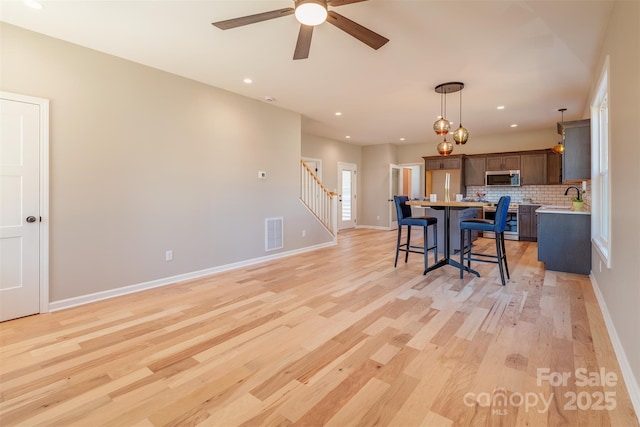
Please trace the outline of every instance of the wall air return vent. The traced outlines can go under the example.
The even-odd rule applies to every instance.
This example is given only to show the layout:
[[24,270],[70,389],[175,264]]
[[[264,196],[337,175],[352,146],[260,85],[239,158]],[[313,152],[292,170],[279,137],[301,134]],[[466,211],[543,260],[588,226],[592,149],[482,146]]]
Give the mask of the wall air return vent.
[[269,218],[265,219],[265,251],[270,251],[284,248],[283,247],[283,217],[276,218]]

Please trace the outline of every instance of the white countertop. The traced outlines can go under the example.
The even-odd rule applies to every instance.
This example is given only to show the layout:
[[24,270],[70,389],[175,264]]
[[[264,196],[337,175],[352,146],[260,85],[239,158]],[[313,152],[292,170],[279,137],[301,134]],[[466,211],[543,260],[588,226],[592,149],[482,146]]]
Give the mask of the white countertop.
[[586,208],[580,211],[575,211],[572,206],[549,205],[545,206],[544,205],[534,211],[539,214],[545,213],[568,214],[590,215],[591,211]]

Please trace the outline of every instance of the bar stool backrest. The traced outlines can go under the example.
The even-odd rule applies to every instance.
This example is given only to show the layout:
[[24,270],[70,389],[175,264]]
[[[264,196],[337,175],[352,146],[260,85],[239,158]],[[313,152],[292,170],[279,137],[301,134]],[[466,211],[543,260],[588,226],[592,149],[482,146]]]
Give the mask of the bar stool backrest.
[[494,226],[494,233],[501,233],[505,231],[506,225],[508,210],[510,203],[510,196],[502,196],[499,200],[497,205]]
[[410,199],[405,195],[399,195],[401,196],[394,195],[394,199],[395,203],[398,222],[402,221],[402,219],[411,217],[412,213],[411,207],[405,203]]

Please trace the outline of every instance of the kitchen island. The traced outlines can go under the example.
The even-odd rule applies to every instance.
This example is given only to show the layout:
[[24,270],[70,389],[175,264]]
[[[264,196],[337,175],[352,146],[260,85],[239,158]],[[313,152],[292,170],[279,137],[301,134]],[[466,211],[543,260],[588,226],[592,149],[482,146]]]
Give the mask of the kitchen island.
[[590,211],[577,211],[568,206],[542,206],[535,211],[537,216],[538,252],[538,260],[545,263],[548,270],[588,275],[591,270],[591,244],[590,240],[591,216]]

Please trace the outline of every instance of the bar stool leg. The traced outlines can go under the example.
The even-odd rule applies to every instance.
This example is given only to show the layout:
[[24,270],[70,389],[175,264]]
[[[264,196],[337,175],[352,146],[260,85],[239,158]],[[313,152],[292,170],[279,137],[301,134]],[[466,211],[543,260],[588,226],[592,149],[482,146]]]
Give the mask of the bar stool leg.
[[395,258],[394,267],[397,267],[397,264],[399,253],[401,242],[401,234],[402,226],[400,225],[398,225],[398,229],[397,242]]
[[495,236],[496,249],[500,274],[502,285],[505,286],[506,284],[504,277],[503,259],[502,249],[502,245],[500,236],[497,232]]
[[409,251],[411,247],[410,243],[411,235],[411,227],[409,224],[407,227],[407,241],[406,246],[405,263],[409,262],[408,261]]

